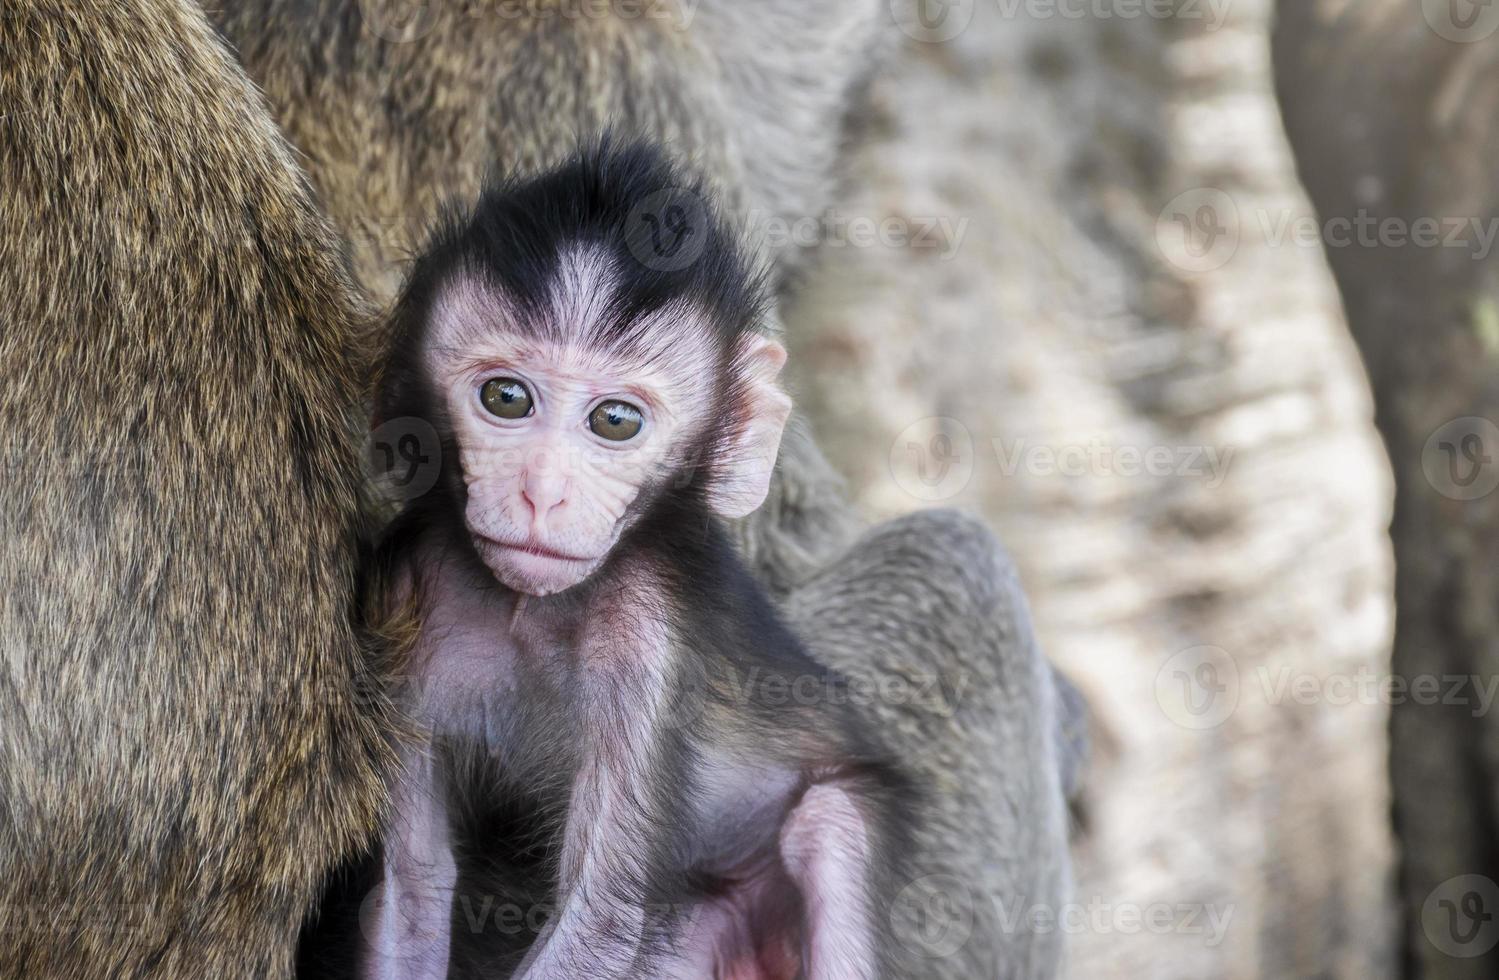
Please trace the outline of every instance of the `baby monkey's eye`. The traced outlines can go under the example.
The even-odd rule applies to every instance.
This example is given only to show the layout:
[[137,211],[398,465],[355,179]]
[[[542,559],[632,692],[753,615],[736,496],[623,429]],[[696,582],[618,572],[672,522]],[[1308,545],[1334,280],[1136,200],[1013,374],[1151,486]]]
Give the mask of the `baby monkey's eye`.
[[513,378],[502,377],[486,381],[480,389],[480,399],[486,410],[495,416],[504,419],[520,419],[529,416],[533,410],[533,398],[527,387],[521,382]]
[[627,441],[639,434],[643,425],[643,416],[640,409],[629,403],[615,400],[603,402],[592,411],[588,420],[589,429],[604,439],[620,442]]

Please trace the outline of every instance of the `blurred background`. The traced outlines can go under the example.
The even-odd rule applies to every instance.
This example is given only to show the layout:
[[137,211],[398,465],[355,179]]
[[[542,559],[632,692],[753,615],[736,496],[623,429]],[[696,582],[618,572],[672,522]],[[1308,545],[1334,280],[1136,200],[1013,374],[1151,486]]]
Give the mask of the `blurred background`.
[[1499,270],[1493,252],[1499,229],[1499,4],[1487,0],[899,0],[893,64],[876,79],[849,178],[788,314],[795,389],[824,448],[872,516],[943,504],[985,514],[1021,565],[1045,649],[1083,691],[1093,714],[1093,756],[1076,820],[1077,911],[1068,917],[1074,977],[1499,977],[1499,731],[1490,712],[1499,691],[1499,597],[1494,560],[1499,509]]

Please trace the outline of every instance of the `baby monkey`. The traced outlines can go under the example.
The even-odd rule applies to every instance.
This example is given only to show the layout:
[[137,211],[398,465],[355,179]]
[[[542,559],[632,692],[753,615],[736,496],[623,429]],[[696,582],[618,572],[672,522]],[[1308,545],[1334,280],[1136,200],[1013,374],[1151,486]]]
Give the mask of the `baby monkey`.
[[[855,980],[889,975],[886,918],[913,805],[907,782],[840,690],[841,679],[809,657],[735,552],[722,522],[749,514],[764,501],[791,401],[776,383],[786,352],[764,332],[762,286],[705,192],[647,145],[601,146],[544,175],[489,188],[470,215],[450,219],[415,265],[400,304],[376,414],[386,421],[410,416],[431,422],[443,441],[438,486],[407,506],[382,544],[392,610],[412,610],[420,627],[409,656],[410,709],[429,739],[408,757],[383,845],[381,900],[364,928],[361,975],[373,978],[442,978],[454,970],[454,895],[469,852],[454,839],[460,815],[503,801],[525,801],[526,825],[543,838],[553,912],[513,973],[528,980],[622,978]],[[479,841],[489,853],[535,845],[530,839]]]

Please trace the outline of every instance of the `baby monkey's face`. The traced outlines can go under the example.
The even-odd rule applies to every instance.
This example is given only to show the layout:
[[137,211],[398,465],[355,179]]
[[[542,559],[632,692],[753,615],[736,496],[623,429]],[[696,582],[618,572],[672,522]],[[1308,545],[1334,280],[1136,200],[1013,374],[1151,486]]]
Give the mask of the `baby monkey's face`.
[[478,553],[500,583],[528,595],[563,592],[591,577],[644,509],[640,498],[696,485],[713,511],[726,518],[744,517],[764,501],[791,402],[776,382],[786,354],[777,342],[747,327],[730,341],[690,302],[674,302],[621,324],[605,275],[584,268],[561,277],[551,311],[524,313],[491,290],[459,279],[434,305],[422,366],[459,445],[458,463],[468,495],[462,518]]
[[644,489],[678,477],[692,440],[706,437],[708,405],[721,358],[687,312],[642,334],[660,342],[610,350],[579,337],[543,339],[506,323],[505,315],[488,304],[446,303],[435,321],[427,368],[458,440],[461,473],[468,492],[464,521],[480,557],[503,585],[530,595],[560,593],[588,578],[607,557],[624,531],[639,515],[635,504]]

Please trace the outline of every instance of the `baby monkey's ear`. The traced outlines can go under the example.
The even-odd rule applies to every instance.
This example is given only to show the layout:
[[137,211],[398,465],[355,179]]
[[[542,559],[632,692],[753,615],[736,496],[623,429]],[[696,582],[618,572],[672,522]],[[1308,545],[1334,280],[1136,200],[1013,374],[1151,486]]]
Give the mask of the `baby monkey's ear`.
[[787,358],[786,350],[775,340],[756,332],[742,336],[734,355],[731,368],[738,394],[732,409],[735,414],[734,437],[724,450],[709,491],[710,502],[716,512],[725,518],[736,519],[754,512],[765,501],[783,433],[792,405],[791,400],[776,381]]

